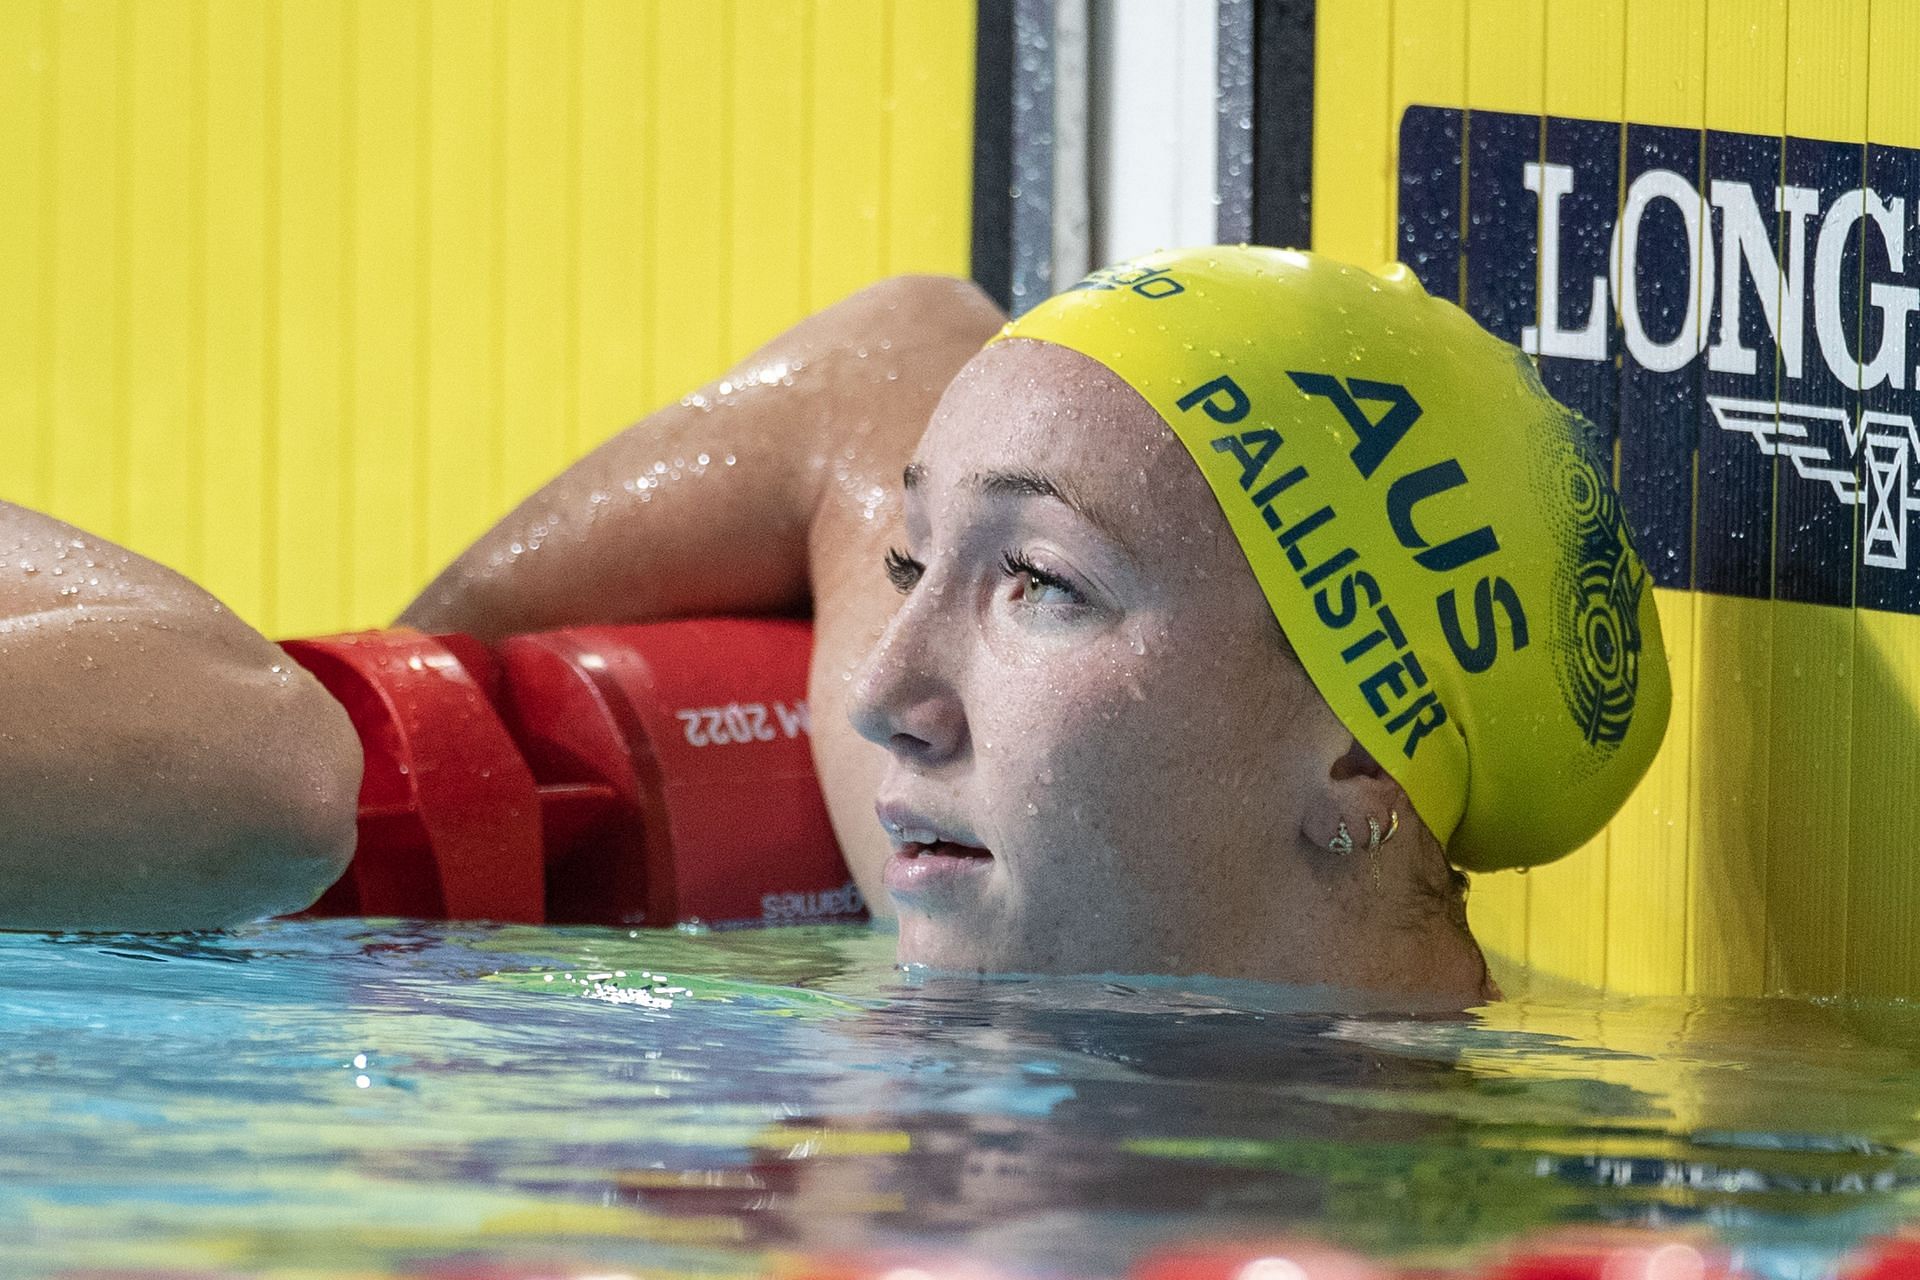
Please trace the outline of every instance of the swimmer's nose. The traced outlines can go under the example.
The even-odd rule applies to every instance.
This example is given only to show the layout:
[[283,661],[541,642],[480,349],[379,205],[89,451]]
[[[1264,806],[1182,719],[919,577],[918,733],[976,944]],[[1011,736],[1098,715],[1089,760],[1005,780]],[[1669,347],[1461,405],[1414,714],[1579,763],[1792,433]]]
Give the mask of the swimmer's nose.
[[854,727],[864,738],[883,746],[904,762],[926,766],[952,759],[965,749],[968,728],[961,700],[943,662],[939,629],[929,625],[917,600],[911,598],[904,603],[854,673],[849,712]]

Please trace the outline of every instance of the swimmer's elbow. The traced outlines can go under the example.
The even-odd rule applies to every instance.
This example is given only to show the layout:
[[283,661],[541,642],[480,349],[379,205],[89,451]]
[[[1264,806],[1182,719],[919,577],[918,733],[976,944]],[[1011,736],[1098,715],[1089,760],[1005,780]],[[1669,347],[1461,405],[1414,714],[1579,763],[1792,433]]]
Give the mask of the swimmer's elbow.
[[210,908],[207,923],[218,927],[309,908],[344,872],[354,852],[363,749],[344,708],[304,671],[295,670],[295,678],[272,690],[267,705],[254,709],[267,739],[263,749],[231,762],[231,801],[222,807],[226,821],[212,826],[202,847],[180,851],[183,862],[195,863]]
[[344,708],[304,672],[284,724],[289,727],[288,766],[269,785],[280,793],[267,806],[280,815],[278,875],[272,877],[274,892],[258,904],[252,915],[282,914],[307,908],[344,873],[355,849],[358,798],[363,764],[362,747]]
[[993,334],[1008,319],[991,298],[976,283],[962,278],[929,274],[913,274],[890,277],[873,284],[848,300],[850,304],[881,310],[893,318],[926,330],[951,330],[958,339],[978,345]]
[[[122,643],[103,650],[85,697],[71,671],[45,672],[30,691],[0,689],[0,702],[43,726],[31,740],[21,734],[0,761],[0,930],[169,931],[225,927],[306,908],[342,874],[353,851],[362,752],[345,710],[311,677],[256,634],[206,625],[151,629],[127,622]],[[142,654],[139,666],[105,661],[130,649]]]
[[968,280],[936,275],[900,275],[875,282],[806,319],[748,357],[736,371],[756,368],[771,358],[811,361],[831,353],[866,347],[884,342],[894,354],[895,362],[910,361],[938,374],[935,392],[1004,324],[1006,317],[984,291]]

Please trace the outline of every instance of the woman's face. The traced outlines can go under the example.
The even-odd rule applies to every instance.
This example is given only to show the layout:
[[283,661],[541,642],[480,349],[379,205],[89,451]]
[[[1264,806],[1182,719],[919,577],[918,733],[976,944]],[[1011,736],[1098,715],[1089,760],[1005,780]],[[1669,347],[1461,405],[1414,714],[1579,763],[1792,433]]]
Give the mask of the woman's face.
[[1202,476],[1155,412],[1103,365],[1058,346],[1015,339],[990,346],[961,373],[943,399],[906,474],[907,541],[888,565],[905,599],[855,679],[855,726],[890,753],[876,808],[894,846],[884,880],[899,909],[901,960],[947,968],[1043,971],[1204,972],[1302,983],[1340,980],[1336,869],[1320,866],[1300,840],[1302,802],[1351,740],[1280,642],[1271,614]]

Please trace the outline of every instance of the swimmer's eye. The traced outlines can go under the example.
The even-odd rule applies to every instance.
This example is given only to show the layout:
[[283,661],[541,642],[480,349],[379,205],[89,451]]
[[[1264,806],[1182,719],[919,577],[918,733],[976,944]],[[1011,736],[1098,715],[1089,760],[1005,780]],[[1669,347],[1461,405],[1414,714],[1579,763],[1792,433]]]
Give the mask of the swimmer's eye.
[[889,548],[884,557],[884,572],[895,589],[903,594],[910,592],[923,575],[925,566],[897,548]]
[[[1018,552],[1009,551],[1003,554],[1002,565],[1004,573],[1020,586],[1020,603],[1033,604],[1059,603],[1076,604],[1084,603],[1084,598],[1078,590],[1064,578],[1039,567]],[[1044,592],[1058,592],[1063,599],[1048,599]]]

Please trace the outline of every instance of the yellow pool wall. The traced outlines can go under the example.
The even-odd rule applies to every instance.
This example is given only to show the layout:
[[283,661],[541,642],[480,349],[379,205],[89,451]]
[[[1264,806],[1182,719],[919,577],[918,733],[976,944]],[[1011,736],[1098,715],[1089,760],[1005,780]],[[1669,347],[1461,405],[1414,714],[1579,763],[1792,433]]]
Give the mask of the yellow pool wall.
[[952,0],[22,0],[0,7],[0,337],[0,498],[50,511],[189,574],[270,635],[309,634],[385,623],[448,558],[542,480],[620,427],[704,381],[797,318],[889,273],[968,271],[974,4]]

